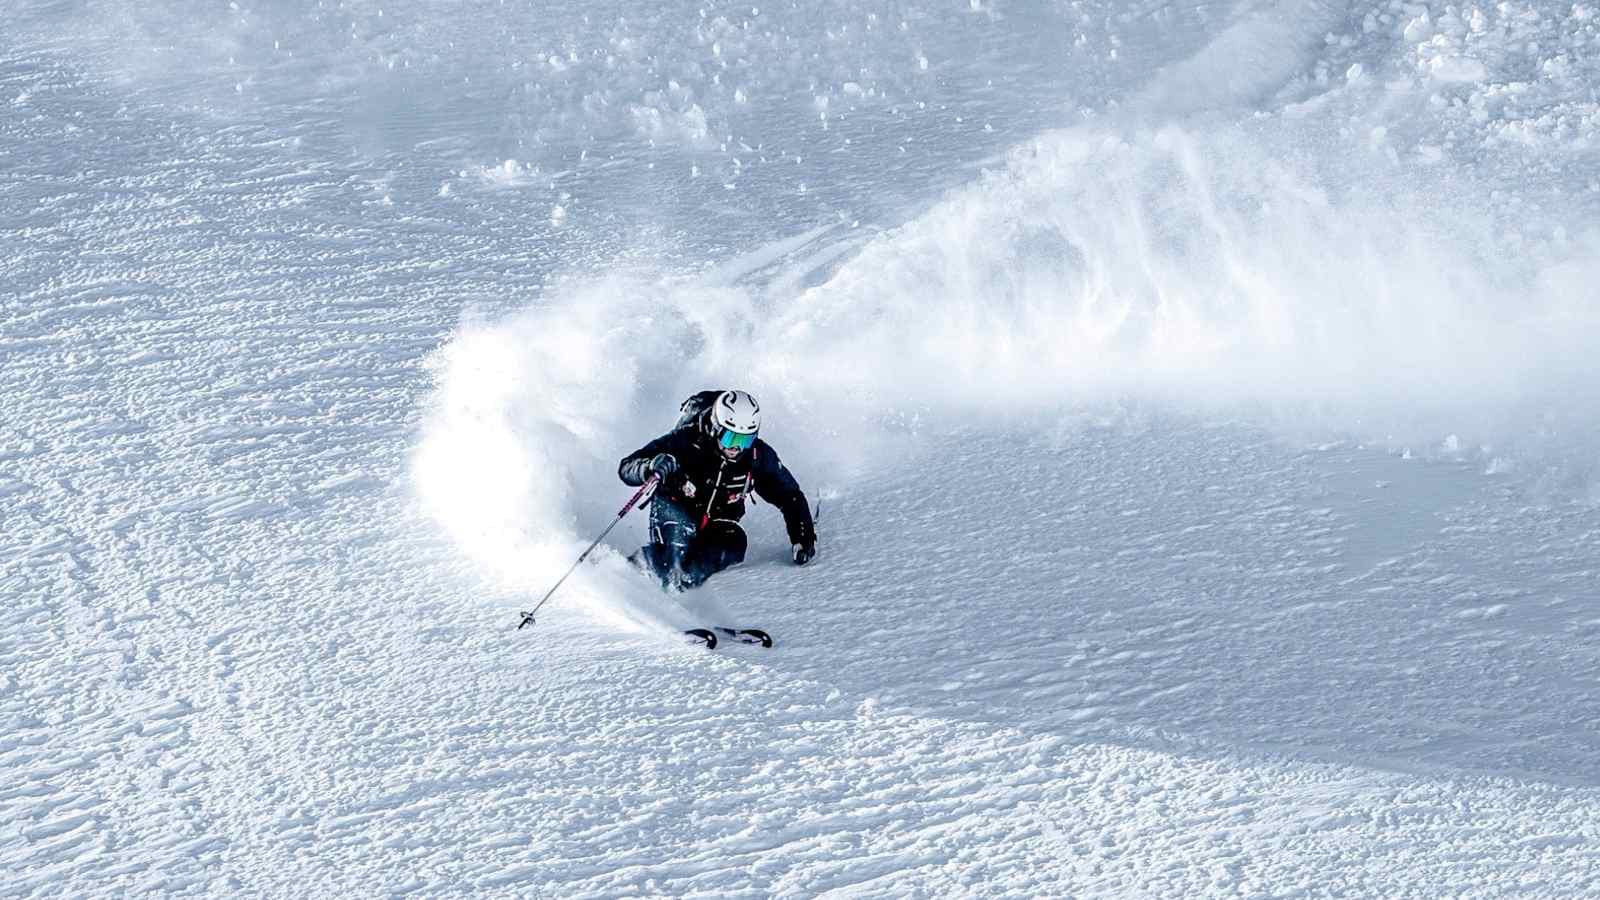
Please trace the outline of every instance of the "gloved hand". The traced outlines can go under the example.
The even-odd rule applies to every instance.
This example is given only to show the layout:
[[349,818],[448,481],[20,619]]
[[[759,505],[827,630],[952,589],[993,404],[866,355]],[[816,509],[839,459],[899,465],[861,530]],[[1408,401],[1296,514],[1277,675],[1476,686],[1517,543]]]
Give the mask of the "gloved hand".
[[674,456],[668,453],[661,453],[653,457],[649,464],[649,471],[660,478],[663,483],[667,482],[671,477],[679,471],[679,465]]
[[793,555],[793,560],[796,565],[805,565],[816,556],[816,542],[813,540],[802,543],[796,543],[792,545]]

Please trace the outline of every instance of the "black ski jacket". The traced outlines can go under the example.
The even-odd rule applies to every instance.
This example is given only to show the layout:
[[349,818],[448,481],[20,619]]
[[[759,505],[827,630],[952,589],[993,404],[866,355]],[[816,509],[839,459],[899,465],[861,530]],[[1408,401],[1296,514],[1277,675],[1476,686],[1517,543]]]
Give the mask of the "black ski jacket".
[[[659,453],[670,453],[679,463],[679,471],[658,489],[657,496],[691,513],[701,525],[712,519],[740,520],[745,512],[745,500],[751,491],[783,513],[790,542],[808,544],[815,542],[814,523],[806,496],[774,450],[758,437],[752,447],[732,460],[725,460],[716,444],[694,423],[689,423],[652,441],[620,461],[619,476],[626,485],[640,486],[649,478],[649,462]],[[694,497],[686,497],[684,484],[694,484]]]

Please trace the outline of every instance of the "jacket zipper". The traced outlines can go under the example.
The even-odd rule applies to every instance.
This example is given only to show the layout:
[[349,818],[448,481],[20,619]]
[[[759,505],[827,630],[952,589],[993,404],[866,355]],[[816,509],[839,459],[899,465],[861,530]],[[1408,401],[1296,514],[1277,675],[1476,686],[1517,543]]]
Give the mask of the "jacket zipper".
[[714,486],[709,497],[705,512],[699,528],[704,529],[709,522],[710,518],[710,514],[715,503],[718,495],[727,463],[725,458],[719,466],[719,472]]

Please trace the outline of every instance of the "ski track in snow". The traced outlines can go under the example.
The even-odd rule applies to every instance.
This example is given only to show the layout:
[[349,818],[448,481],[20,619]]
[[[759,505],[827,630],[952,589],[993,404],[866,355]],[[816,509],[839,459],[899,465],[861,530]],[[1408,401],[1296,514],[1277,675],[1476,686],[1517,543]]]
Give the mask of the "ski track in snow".
[[[438,376],[425,362],[467,325],[517,337],[498,317],[553,308],[592,270],[675,271],[649,291],[751,292],[757,313],[802,295],[842,322],[901,309],[860,286],[862,257],[924,275],[949,258],[1021,273],[985,361],[1027,344],[1032,298],[1062,294],[1055,257],[948,221],[990,222],[1009,196],[1170,201],[1183,222],[1221,165],[1162,166],[1231,147],[1196,130],[1110,150],[1109,179],[1201,175],[1185,188],[1085,191],[1076,136],[1026,168],[1006,148],[1095,111],[1154,120],[1180,111],[1327,123],[1334,150],[1403,184],[1412,166],[1461,165],[1497,191],[1481,201],[1514,234],[1496,247],[1538,261],[1540,328],[1587,335],[1589,307],[1559,305],[1592,270],[1595,15],[1584,6],[1511,3],[1473,12],[1438,3],[1028,7],[978,0],[948,7],[690,8],[561,19],[548,42],[529,40],[531,14],[389,2],[301,11],[24,3],[0,48],[0,896],[1188,896],[1583,897],[1600,886],[1600,517],[1592,501],[1594,369],[1505,309],[1487,317],[1509,360],[1530,347],[1569,367],[1503,370],[1466,356],[1449,372],[1572,402],[1568,416],[1530,412],[1525,455],[1452,439],[1401,455],[1414,436],[1288,441],[1218,405],[1197,414],[1123,398],[985,422],[927,392],[871,425],[869,462],[798,437],[816,411],[802,383],[774,407],[780,448],[824,508],[820,560],[789,568],[773,511],[753,509],[751,560],[686,602],[771,629],[780,646],[703,652],[611,625],[624,553],[644,538],[637,516],[525,632],[513,628],[534,589],[508,586],[421,515],[411,481]],[[543,461],[585,485],[669,412],[677,384],[633,384],[626,425]],[[532,513],[490,543],[561,555],[616,507],[611,493]],[[973,272],[955,266],[894,286],[939,296]],[[1394,391],[1450,395],[1449,379],[1423,367]],[[1273,256],[1223,255],[1241,285]],[[541,584],[560,572],[540,556],[516,570]],[[895,318],[866,339],[931,334]],[[1276,205],[1341,211],[1314,190]],[[1396,304],[1361,307],[1331,329],[1390,313]],[[812,391],[864,360],[835,356]],[[1016,191],[974,171],[1017,166]],[[516,425],[490,421],[486,433],[532,442]],[[1159,288],[1162,258],[1130,259]],[[1152,319],[1208,309],[1156,304]],[[539,413],[583,398],[538,396]]]

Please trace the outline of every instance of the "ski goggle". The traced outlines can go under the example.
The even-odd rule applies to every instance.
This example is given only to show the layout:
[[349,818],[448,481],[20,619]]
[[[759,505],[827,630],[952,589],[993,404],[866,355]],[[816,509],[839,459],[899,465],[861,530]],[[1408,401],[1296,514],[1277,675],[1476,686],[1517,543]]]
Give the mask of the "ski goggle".
[[756,433],[741,433],[725,429],[721,433],[718,444],[724,449],[738,449],[742,451],[751,447],[756,439]]

